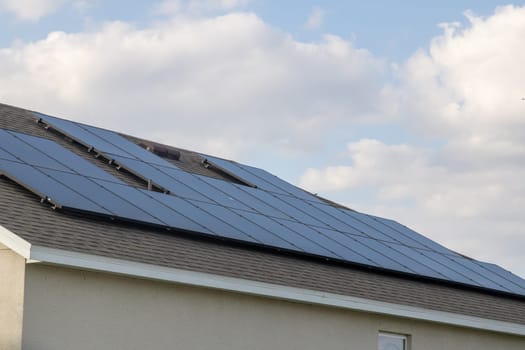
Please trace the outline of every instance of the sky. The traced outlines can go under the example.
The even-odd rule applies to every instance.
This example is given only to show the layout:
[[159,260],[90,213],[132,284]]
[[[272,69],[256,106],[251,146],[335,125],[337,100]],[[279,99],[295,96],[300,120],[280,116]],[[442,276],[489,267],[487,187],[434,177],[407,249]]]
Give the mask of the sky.
[[51,0],[0,0],[0,102],[6,103],[147,138],[180,147],[229,158],[263,168],[303,188],[360,211],[395,219],[453,250],[483,261],[493,262],[525,277],[525,85],[525,2],[488,1],[364,1],[163,0],[153,1]]

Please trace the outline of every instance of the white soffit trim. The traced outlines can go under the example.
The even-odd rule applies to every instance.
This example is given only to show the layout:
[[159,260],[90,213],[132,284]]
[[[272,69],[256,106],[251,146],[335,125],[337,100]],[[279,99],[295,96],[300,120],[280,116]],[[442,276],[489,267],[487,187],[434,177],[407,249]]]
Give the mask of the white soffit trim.
[[316,291],[217,275],[165,267],[68,251],[37,246],[31,246],[30,260],[72,267],[128,275],[157,280],[173,282],[190,285],[244,293],[254,295],[307,303],[337,307],[354,310],[416,319],[478,329],[525,336],[525,326],[518,324],[493,320],[446,312],[437,311],[416,307],[395,304],[354,297]]
[[0,225],[0,243],[4,245],[10,249],[26,259],[29,259],[30,254],[31,244],[10,231],[4,227]]

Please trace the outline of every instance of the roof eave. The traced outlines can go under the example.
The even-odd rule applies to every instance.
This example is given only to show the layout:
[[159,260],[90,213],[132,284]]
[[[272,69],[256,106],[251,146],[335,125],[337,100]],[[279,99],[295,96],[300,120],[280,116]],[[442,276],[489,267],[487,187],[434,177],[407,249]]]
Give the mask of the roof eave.
[[118,259],[58,249],[32,245],[4,227],[0,226],[0,242],[26,259],[27,263],[42,263],[95,271],[105,272],[195,286],[222,290],[278,299],[291,301],[335,307],[358,311],[408,318],[502,333],[525,336],[525,325],[447,312],[432,310],[424,308],[385,302],[350,296],[323,292],[313,290],[261,282],[206,273],[185,270]]

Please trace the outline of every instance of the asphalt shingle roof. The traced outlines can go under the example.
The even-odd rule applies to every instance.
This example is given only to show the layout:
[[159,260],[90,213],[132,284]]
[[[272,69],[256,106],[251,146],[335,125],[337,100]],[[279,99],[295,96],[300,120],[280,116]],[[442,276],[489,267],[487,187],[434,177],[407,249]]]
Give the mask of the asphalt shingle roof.
[[[151,227],[121,222],[112,222],[104,219],[58,212],[40,203],[38,198],[10,180],[2,179],[0,183],[0,224],[34,245],[55,248],[113,258],[196,271],[327,292],[452,312],[498,320],[525,324],[525,301],[519,298],[432,281],[365,269],[323,260],[240,245],[236,243],[211,240],[174,231],[168,232]],[[0,104],[0,128],[23,132],[53,140],[82,157],[87,157],[83,151],[67,140],[38,126],[31,112]],[[179,150],[185,163],[184,170],[197,171],[204,175],[220,178],[220,174],[207,174],[205,168],[196,165],[199,159],[191,151]],[[100,163],[100,167],[127,182],[139,187],[145,185],[134,177]]]

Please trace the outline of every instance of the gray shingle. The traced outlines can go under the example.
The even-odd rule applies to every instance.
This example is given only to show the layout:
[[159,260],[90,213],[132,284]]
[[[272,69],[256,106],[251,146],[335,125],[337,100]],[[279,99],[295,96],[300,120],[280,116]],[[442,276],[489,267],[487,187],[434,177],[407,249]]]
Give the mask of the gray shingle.
[[[61,249],[107,257],[227,276],[365,298],[469,315],[491,319],[525,324],[525,300],[426,281],[411,279],[368,271],[338,264],[229,244],[223,242],[207,241],[172,231],[167,231],[56,212],[43,204],[32,194],[7,179],[1,179],[0,184],[0,224],[34,245]],[[70,142],[43,129],[35,123],[34,118],[29,112],[0,104],[0,127],[28,133],[52,139],[78,154],[118,176],[125,181],[144,186],[125,174],[100,163]]]

